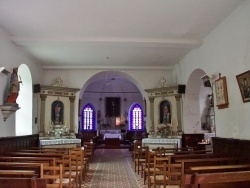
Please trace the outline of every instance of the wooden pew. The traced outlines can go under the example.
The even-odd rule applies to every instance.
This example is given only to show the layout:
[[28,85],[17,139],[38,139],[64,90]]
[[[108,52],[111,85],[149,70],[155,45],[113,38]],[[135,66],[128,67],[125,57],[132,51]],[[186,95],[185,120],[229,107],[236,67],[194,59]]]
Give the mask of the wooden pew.
[[247,159],[236,157],[229,157],[227,158],[211,158],[193,159],[176,159],[175,162],[178,163],[182,163],[183,168],[185,173],[188,171],[189,167],[201,166],[216,165],[221,165],[238,164],[245,164],[249,161]]
[[212,150],[190,150],[186,151],[175,151],[174,153],[175,155],[184,154],[199,154],[212,153]]
[[19,152],[9,152],[11,153],[7,153],[6,155],[11,156],[21,156],[26,157],[24,156],[29,157],[47,157],[62,158],[63,156],[63,154],[53,153],[35,153]]
[[250,184],[250,171],[237,171],[235,172],[229,172],[209,173],[205,173],[201,174],[195,173],[193,176],[192,174],[191,188],[218,188],[216,187],[221,188],[249,188]]
[[[176,159],[175,162],[178,163],[182,163],[183,170],[182,171],[182,182],[185,184],[190,184],[191,182],[192,174],[200,170],[199,172],[215,172],[224,171],[241,170],[245,169],[245,170],[249,169],[249,167],[245,165],[249,165],[249,160],[248,158],[234,157],[228,157],[226,158],[210,158],[190,159]],[[232,167],[232,165],[238,165],[240,164],[245,166],[238,166]],[[228,166],[231,165],[231,167]]]
[[217,165],[209,166],[211,165],[207,166],[199,166],[189,167],[190,171],[194,172],[192,173],[199,172],[197,173],[213,172],[219,172],[223,171],[223,172],[227,171],[225,172],[233,171],[246,170],[250,170],[250,164],[240,164],[236,165]]
[[48,154],[50,153],[50,154],[54,153],[52,154],[69,154],[69,150],[20,150],[16,152],[34,153],[43,153],[46,154],[44,153]]
[[49,162],[0,162],[0,170],[31,170],[35,171],[35,176],[38,177],[39,177],[40,169],[41,164],[48,165],[49,165]]
[[5,178],[7,177],[3,178],[0,177],[0,186],[4,188],[47,188],[46,181],[46,179],[40,178]]
[[19,177],[32,177],[36,176],[36,174],[35,170],[0,170],[0,176],[3,177],[16,177],[14,176]]
[[47,162],[52,165],[53,164],[55,163],[55,159],[57,158],[51,157],[21,157],[5,156],[0,156],[0,161],[5,162]]
[[208,158],[212,158],[217,157],[212,153],[208,153],[204,154],[183,154],[171,155],[171,160],[173,164],[174,162],[175,164],[176,160],[185,159],[199,159]]
[[[193,175],[198,173],[199,171],[199,174],[203,174],[208,173],[212,174],[217,173],[224,173],[235,172],[239,171],[246,172],[250,170],[250,164],[242,164],[238,165],[221,165],[205,166],[201,166],[189,167],[189,173],[185,173],[182,179],[183,182],[187,185],[192,184],[193,176]],[[218,185],[218,188],[227,188],[228,184],[225,185],[222,183]],[[243,183],[244,185],[247,184],[249,188],[250,184],[250,180],[249,178],[247,183],[245,182]],[[233,184],[234,186],[233,187],[239,188],[238,185],[240,183],[237,183],[237,187],[235,184]],[[209,186],[205,186],[206,188],[210,188],[211,186],[210,184]],[[212,188],[216,188],[213,184]],[[187,186],[185,186],[185,187],[186,188]],[[242,188],[244,187],[239,187]]]

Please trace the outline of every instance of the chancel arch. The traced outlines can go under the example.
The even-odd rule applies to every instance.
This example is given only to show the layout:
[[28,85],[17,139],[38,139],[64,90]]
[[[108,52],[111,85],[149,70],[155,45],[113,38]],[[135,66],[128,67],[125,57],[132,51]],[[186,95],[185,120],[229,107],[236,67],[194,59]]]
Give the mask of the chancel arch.
[[[86,104],[92,104],[95,110],[95,118],[96,130],[100,132],[104,130],[121,130],[125,131],[129,130],[129,123],[128,119],[130,106],[137,102],[141,106],[143,106],[143,98],[142,94],[140,90],[133,81],[134,79],[129,75],[122,72],[116,71],[104,71],[92,76],[84,85],[80,93],[79,100],[81,102],[79,105],[81,110]],[[82,119],[82,113],[79,117],[79,127],[83,126],[81,119]],[[142,114],[142,122],[144,121],[144,117]]]

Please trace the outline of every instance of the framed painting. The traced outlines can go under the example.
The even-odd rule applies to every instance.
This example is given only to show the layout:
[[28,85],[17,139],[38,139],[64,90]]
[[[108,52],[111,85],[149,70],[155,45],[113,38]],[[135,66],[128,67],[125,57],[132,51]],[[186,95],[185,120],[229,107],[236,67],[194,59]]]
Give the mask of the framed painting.
[[227,85],[226,81],[226,77],[225,76],[223,77],[218,78],[220,79],[215,80],[215,85],[216,101],[216,105],[218,108],[219,109],[227,108],[229,104],[228,100]]
[[248,71],[247,71],[243,73],[236,76],[236,77],[240,91],[242,98],[242,99],[244,103],[249,102],[250,102],[250,70]]

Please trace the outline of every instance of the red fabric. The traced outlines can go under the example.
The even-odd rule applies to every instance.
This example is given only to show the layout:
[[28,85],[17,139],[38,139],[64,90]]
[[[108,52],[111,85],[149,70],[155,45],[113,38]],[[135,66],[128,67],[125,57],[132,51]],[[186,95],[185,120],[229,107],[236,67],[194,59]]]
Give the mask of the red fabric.
[[10,103],[16,103],[16,98],[17,100],[18,93],[13,93],[8,97],[7,102]]

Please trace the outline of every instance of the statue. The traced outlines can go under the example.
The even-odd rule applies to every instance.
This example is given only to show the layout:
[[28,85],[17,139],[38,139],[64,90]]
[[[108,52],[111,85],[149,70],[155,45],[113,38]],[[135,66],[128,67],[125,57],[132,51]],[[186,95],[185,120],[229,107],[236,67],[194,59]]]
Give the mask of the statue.
[[13,67],[13,71],[11,75],[10,83],[9,92],[8,96],[6,100],[7,103],[16,103],[16,100],[18,96],[20,87],[19,86],[20,82],[21,83],[23,82],[18,80],[18,76],[17,73],[18,69],[16,66],[14,69]]

